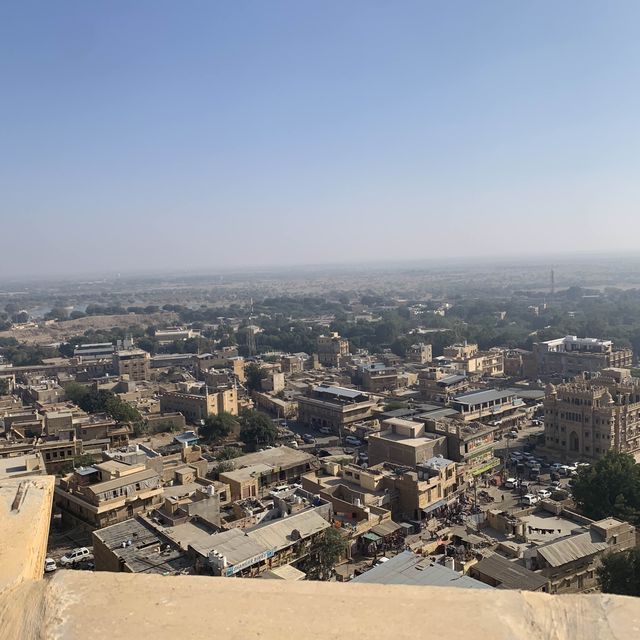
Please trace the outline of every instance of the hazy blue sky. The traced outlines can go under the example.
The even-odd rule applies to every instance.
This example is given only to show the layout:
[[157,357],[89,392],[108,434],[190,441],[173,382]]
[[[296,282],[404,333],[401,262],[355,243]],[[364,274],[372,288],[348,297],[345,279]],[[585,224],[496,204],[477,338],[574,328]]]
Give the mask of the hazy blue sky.
[[439,256],[487,256],[604,249],[635,250],[640,232],[640,2],[539,1],[267,1],[54,1],[4,0],[0,12],[0,275],[154,268],[192,268],[411,259]]

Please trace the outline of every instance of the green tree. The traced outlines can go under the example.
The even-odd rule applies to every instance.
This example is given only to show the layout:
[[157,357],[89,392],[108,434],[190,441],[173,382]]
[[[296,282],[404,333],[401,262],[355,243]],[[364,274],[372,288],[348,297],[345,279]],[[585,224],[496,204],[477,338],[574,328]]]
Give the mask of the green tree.
[[141,422],[141,417],[139,412],[127,402],[115,395],[111,395],[111,397],[107,398],[104,404],[104,410],[115,420],[120,423],[137,423]]
[[640,466],[635,463],[634,457],[628,454],[610,451],[593,466],[581,468],[573,483],[573,494],[576,502],[586,516],[596,520],[612,516],[636,524],[640,524]]
[[617,553],[606,555],[597,570],[597,576],[599,587],[604,593],[608,593],[631,596],[640,596],[640,547],[635,548]]
[[209,441],[219,441],[223,440],[238,428],[239,424],[236,418],[228,412],[221,412],[219,415],[209,416],[205,419],[204,424],[200,429],[200,436]]
[[278,434],[277,429],[273,422],[268,415],[258,411],[248,411],[242,417],[242,425],[240,433],[240,437],[249,451],[254,451],[258,448],[274,444]]
[[265,369],[256,363],[250,363],[245,367],[246,387],[251,391],[259,391],[261,388],[261,380],[265,378],[267,374]]
[[64,386],[66,396],[68,400],[79,406],[81,406],[85,400],[89,393],[89,388],[83,385],[76,382],[71,382]]
[[242,451],[238,447],[226,446],[216,455],[216,460],[221,461],[227,461],[239,457],[243,455]]
[[309,580],[321,580],[325,581],[330,579],[333,570],[338,561],[345,555],[347,547],[346,541],[338,529],[332,527],[325,530],[324,535],[319,538],[309,551],[308,556],[303,564],[303,568]]

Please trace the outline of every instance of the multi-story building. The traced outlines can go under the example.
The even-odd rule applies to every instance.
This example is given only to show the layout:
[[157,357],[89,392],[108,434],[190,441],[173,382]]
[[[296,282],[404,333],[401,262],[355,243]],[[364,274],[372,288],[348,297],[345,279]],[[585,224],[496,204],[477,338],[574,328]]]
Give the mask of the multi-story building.
[[205,386],[205,393],[201,394],[178,392],[166,392],[161,395],[160,402],[161,413],[180,412],[189,423],[196,424],[211,415],[217,415],[222,412],[238,415],[237,394],[235,388],[219,389],[214,392],[209,392]]
[[500,460],[493,455],[496,443],[495,438],[499,430],[498,426],[487,425],[479,422],[472,422],[468,423],[463,420],[447,417],[432,419],[428,417],[425,421],[425,425],[428,431],[440,435],[444,435],[447,440],[447,456],[454,461],[464,465],[464,473],[470,477],[475,477],[491,471],[500,465]]
[[415,469],[420,464],[439,455],[446,455],[447,451],[446,436],[427,432],[424,423],[398,418],[390,418],[382,422],[380,432],[370,434],[368,442],[368,451],[369,461],[371,465],[387,462],[408,467]]
[[288,374],[292,374],[301,373],[305,368],[305,359],[301,355],[297,354],[283,356],[280,360],[280,364],[282,372]]
[[162,503],[162,483],[159,474],[141,464],[131,465],[111,460],[93,466],[76,468],[72,474],[63,478],[55,488],[55,505],[62,513],[63,520],[74,526],[87,526],[91,528],[99,528],[125,520],[150,509]]
[[114,344],[109,342],[105,343],[96,343],[76,345],[74,348],[74,358],[79,358],[81,362],[83,362],[108,358],[112,358],[115,351]]
[[334,434],[340,435],[346,427],[354,423],[371,417],[375,402],[366,394],[360,391],[343,387],[324,385],[319,385],[311,388],[307,395],[298,397],[298,421],[313,428],[327,427],[331,429]]
[[496,389],[489,389],[485,390],[474,391],[454,397],[450,406],[457,411],[465,422],[479,421],[500,426],[500,434],[519,424],[527,417],[526,405],[515,389],[500,390]]
[[176,341],[182,341],[196,337],[200,335],[200,332],[183,327],[173,327],[165,329],[156,329],[154,335],[154,336],[160,345],[170,344]]
[[479,351],[477,344],[470,344],[466,343],[460,344],[455,344],[445,348],[443,351],[443,356],[448,359],[467,374],[471,374],[494,377],[504,375],[504,354],[502,350],[497,348],[491,349],[487,351]]
[[284,446],[248,454],[234,459],[234,469],[220,474],[220,481],[229,485],[232,499],[237,500],[254,497],[261,497],[275,485],[296,481],[305,473],[314,468],[316,459],[313,455]]
[[410,346],[406,351],[405,357],[407,361],[420,364],[425,364],[432,361],[432,345],[419,342]]
[[640,379],[632,377],[628,370],[609,369],[594,377],[556,386],[548,384],[544,401],[545,419],[545,447],[568,457],[575,458],[579,457],[600,458],[609,450],[631,453],[640,460]]
[[469,387],[469,380],[465,374],[453,373],[443,368],[433,367],[419,372],[418,381],[421,397],[426,400],[447,404],[456,396],[465,392]]
[[324,366],[331,367],[340,367],[345,357],[349,355],[349,344],[347,339],[341,338],[338,333],[334,332],[326,336],[322,335],[317,338],[317,348],[319,363]]
[[121,376],[128,375],[130,380],[139,381],[148,380],[150,376],[150,354],[142,349],[128,349],[116,351],[113,356],[113,363],[115,372]]
[[628,523],[619,521],[613,518],[608,518],[603,520],[592,522],[584,527],[576,529],[569,535],[536,547],[525,553],[525,565],[549,580],[551,594],[578,593],[597,588],[597,569],[605,555],[619,552],[636,547],[636,529]]
[[595,338],[580,338],[576,336],[566,336],[561,338],[533,344],[533,358],[538,375],[553,375],[574,376],[586,372],[595,372],[608,368],[628,368],[632,366],[633,354],[632,349],[615,349],[611,340],[603,340]]
[[392,391],[398,388],[398,373],[396,367],[388,366],[382,363],[375,363],[366,365],[362,369],[362,386],[365,391],[373,393],[381,393],[387,391]]

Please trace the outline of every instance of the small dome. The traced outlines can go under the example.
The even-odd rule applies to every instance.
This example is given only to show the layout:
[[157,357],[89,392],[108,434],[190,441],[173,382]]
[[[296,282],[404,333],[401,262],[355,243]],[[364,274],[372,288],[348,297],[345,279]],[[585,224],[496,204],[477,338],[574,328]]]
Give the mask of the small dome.
[[609,391],[607,389],[601,398],[601,403],[604,405],[610,405],[614,403],[614,401]]

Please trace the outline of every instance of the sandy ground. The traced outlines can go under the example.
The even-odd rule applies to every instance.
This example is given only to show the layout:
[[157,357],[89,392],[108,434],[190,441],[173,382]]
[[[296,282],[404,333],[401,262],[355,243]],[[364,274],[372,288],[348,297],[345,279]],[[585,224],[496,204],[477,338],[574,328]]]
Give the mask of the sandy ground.
[[75,320],[62,321],[49,326],[41,326],[37,328],[20,330],[9,330],[0,332],[0,338],[12,337],[22,342],[33,344],[45,344],[63,341],[71,336],[83,334],[88,329],[102,330],[117,327],[123,327],[174,324],[177,322],[177,315],[171,312],[160,312],[153,314],[145,315],[131,314],[107,316],[92,316]]

